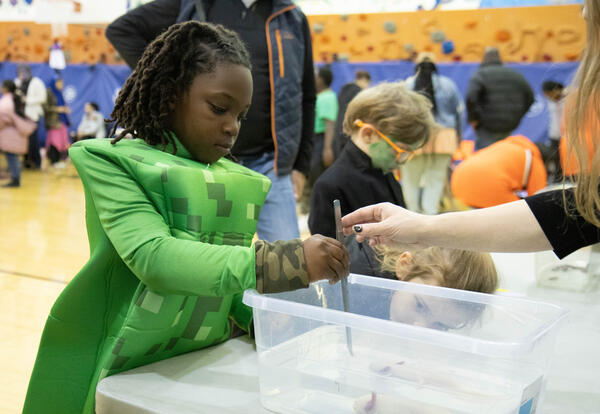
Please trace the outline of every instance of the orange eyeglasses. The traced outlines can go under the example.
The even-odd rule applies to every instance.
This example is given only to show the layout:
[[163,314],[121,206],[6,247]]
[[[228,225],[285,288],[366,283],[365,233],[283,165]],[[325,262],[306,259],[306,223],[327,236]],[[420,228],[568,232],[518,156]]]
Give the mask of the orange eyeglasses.
[[365,126],[369,126],[373,128],[377,134],[393,148],[396,152],[396,160],[398,163],[402,163],[406,162],[412,158],[415,152],[404,150],[394,143],[393,141],[371,124],[366,123],[359,119],[358,119],[353,123],[360,128]]

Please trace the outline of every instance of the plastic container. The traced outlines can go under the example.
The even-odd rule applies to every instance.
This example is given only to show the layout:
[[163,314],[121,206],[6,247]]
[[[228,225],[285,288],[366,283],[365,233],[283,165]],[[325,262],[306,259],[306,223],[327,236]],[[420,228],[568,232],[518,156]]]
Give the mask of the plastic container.
[[[541,402],[558,323],[567,312],[557,306],[504,296],[490,295],[356,275],[348,277],[349,312],[343,312],[340,284],[330,285],[325,281],[297,291],[262,295],[252,290],[244,292],[244,303],[254,308],[254,323],[259,362],[260,394],[263,407],[278,413],[350,414],[357,413],[447,414],[451,413],[488,414],[503,413],[533,414]],[[352,354],[346,337],[347,327],[351,337]]]
[[600,244],[585,247],[574,252],[560,260],[556,256],[552,251],[544,251],[535,253],[535,265],[536,281],[539,286],[569,291],[580,292],[587,292],[595,290],[600,286]]

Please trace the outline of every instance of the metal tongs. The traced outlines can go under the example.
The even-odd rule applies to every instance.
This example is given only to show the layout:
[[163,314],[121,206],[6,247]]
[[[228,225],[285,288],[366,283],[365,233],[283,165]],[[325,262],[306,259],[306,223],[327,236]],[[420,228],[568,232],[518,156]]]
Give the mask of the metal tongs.
[[[344,244],[344,237],[342,224],[341,219],[341,212],[340,201],[337,199],[333,201],[336,231],[336,238],[340,243]],[[344,312],[349,312],[349,306],[347,278],[341,278],[341,290],[342,294],[343,308]],[[352,344],[352,340],[350,327],[346,326],[346,335],[347,347],[350,355],[353,355]]]

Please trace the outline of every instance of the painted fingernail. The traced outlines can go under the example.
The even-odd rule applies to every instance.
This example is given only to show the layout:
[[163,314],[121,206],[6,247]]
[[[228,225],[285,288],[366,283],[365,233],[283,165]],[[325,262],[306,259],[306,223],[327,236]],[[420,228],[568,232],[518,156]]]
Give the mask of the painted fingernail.
[[360,225],[355,225],[354,224],[353,229],[355,232],[355,233],[359,233],[362,232],[362,226]]

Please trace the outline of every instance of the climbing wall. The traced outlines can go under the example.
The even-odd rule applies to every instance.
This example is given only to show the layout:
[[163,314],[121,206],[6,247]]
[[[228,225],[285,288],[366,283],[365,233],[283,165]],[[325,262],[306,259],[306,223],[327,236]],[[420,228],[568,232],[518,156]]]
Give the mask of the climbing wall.
[[420,11],[416,12],[339,15],[316,15],[308,16],[312,31],[314,55],[317,62],[345,61],[368,62],[413,59],[419,52],[426,51],[435,53],[439,61],[480,61],[486,46],[491,45],[499,47],[503,60],[515,62],[533,62],[570,61],[577,60],[585,42],[585,23],[581,15],[581,5],[530,7],[445,11]]
[[[342,61],[361,62],[374,62],[392,60],[404,60],[414,58],[420,51],[430,51],[436,54],[439,61],[480,61],[486,45],[499,46],[504,61],[521,62],[560,62],[577,60],[585,42],[585,25],[579,5],[445,11],[425,11],[398,13],[382,13],[339,15],[314,15],[308,16],[312,32],[315,61],[320,62]],[[123,63],[104,35],[105,25],[69,24],[58,34],[50,24],[37,24],[33,22],[0,22],[0,61],[15,61],[44,62],[48,60],[49,51],[55,37],[59,40],[65,52],[67,63]]]
[[33,22],[0,22],[0,61],[11,61],[44,62],[48,61],[50,49],[53,43],[54,39],[58,39],[64,51],[67,63],[87,63],[91,64],[102,63],[115,64],[123,62],[105,37],[105,25],[93,25],[71,24],[60,34],[53,33],[51,24],[37,24]]

